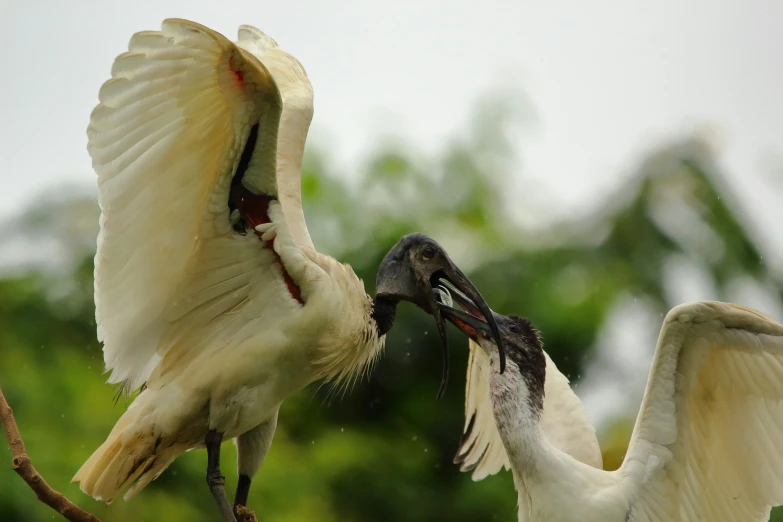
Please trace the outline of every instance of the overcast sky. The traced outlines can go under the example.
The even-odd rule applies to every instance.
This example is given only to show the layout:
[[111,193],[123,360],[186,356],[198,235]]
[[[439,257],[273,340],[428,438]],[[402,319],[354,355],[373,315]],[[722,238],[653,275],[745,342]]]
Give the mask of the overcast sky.
[[537,131],[517,144],[525,173],[546,183],[566,208],[610,190],[658,140],[686,134],[705,125],[720,132],[720,161],[755,224],[763,230],[767,245],[783,252],[776,224],[783,222],[783,207],[769,187],[783,187],[783,51],[783,2],[774,0],[540,1],[515,0],[354,2],[141,0],[127,1],[0,0],[0,218],[19,209],[39,191],[66,181],[95,184],[86,147],[85,129],[100,86],[108,77],[113,58],[125,50],[132,32],[159,28],[162,18],[190,18],[235,39],[237,26],[246,23],[261,28],[302,61],[314,85],[316,108],[312,135],[348,172],[381,135],[395,134],[424,151],[437,151],[448,137],[461,133],[477,100],[498,85],[531,100],[540,121]]
[[476,100],[497,85],[509,86],[531,98],[542,125],[518,144],[526,174],[545,180],[564,201],[574,201],[611,187],[657,139],[709,125],[720,130],[723,164],[736,181],[752,178],[752,190],[742,192],[760,210],[757,220],[779,222],[783,212],[764,214],[764,185],[780,174],[783,153],[782,50],[783,3],[773,0],[659,0],[655,2],[612,0],[542,2],[526,0],[347,2],[233,0],[217,2],[162,0],[110,1],[0,0],[1,127],[0,215],[17,208],[40,189],[63,180],[94,182],[86,147],[86,127],[100,84],[108,78],[113,57],[125,50],[132,32],[158,28],[163,17],[190,18],[235,38],[238,24],[257,25],[303,62],[314,84],[316,107],[313,138],[327,146],[341,165],[352,166],[380,135],[392,133],[425,150],[437,149],[445,138],[461,131]]

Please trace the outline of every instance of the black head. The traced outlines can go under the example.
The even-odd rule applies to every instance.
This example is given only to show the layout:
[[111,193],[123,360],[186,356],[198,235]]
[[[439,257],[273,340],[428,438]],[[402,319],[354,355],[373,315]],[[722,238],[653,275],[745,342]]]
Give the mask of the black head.
[[[539,333],[528,319],[516,315],[506,316],[492,312],[505,346],[506,354],[510,362],[510,371],[513,376],[519,374],[524,378],[531,393],[529,395],[539,410],[543,407],[543,398],[546,364],[542,343]],[[467,311],[462,311],[440,302],[439,307],[444,318],[448,320],[477,343],[489,356],[493,363],[499,356],[493,333],[486,321],[482,318],[473,302],[466,296],[458,292],[451,291],[455,301]]]
[[443,354],[443,378],[438,397],[442,396],[448,377],[448,364],[449,354],[445,323],[441,314],[435,289],[444,282],[466,295],[474,305],[480,316],[484,318],[500,351],[501,368],[505,367],[505,358],[501,336],[491,311],[479,292],[471,282],[453,262],[445,251],[435,240],[421,233],[405,235],[386,255],[379,266],[376,281],[376,306],[382,307],[396,304],[400,301],[408,301],[434,316],[442,342]]

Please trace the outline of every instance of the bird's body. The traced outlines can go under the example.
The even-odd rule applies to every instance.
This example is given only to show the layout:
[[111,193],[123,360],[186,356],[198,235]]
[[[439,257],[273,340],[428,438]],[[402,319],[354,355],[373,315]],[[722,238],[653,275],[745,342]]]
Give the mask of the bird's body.
[[[263,454],[246,454],[241,448],[270,443],[263,440],[273,434],[255,428],[276,421],[277,411],[284,399],[316,380],[340,377],[340,373],[369,364],[382,350],[383,340],[371,318],[372,303],[362,295],[363,303],[335,302],[335,295],[348,296],[352,292],[338,293],[328,285],[320,285],[308,298],[307,306],[264,312],[270,323],[236,344],[211,342],[201,351],[183,349],[181,354],[172,351],[155,366],[142,391],[119,421],[118,426],[128,425],[115,435],[133,444],[118,444],[112,434],[96,454],[101,460],[87,462],[75,479],[82,481],[82,488],[94,496],[108,501],[133,480],[140,480],[125,498],[130,497],[161,472],[177,455],[189,449],[203,447],[207,432],[214,429],[226,438],[240,438],[240,470],[253,476]],[[346,266],[334,265],[329,281],[340,280],[350,288],[362,284]],[[140,471],[147,467],[146,476],[135,477],[124,468],[130,464]]]
[[89,149],[98,178],[101,227],[95,261],[95,295],[98,330],[111,383],[120,383],[126,392],[143,389],[105,441],[73,478],[88,495],[109,502],[135,481],[126,497],[133,495],[163,471],[182,451],[207,445],[210,432],[217,449],[224,438],[236,438],[242,499],[272,440],[280,404],[287,397],[318,379],[347,383],[367,368],[384,347],[384,335],[394,320],[394,305],[374,303],[351,268],[315,251],[305,223],[301,204],[300,173],[304,144],[313,112],[312,88],[302,65],[257,29],[242,25],[236,45],[208,28],[183,20],[164,20],[161,32],[139,32],[132,37],[128,52],[116,58],[111,79],[103,85],[88,128]]
[[771,506],[783,505],[783,325],[759,312],[733,304],[705,301],[675,307],[664,320],[645,395],[623,465],[611,473],[580,462],[551,443],[541,421],[546,408],[543,394],[547,363],[538,335],[525,318],[495,316],[504,340],[509,365],[501,375],[492,342],[486,338],[489,331],[471,315],[449,310],[441,312],[476,341],[491,359],[489,394],[498,436],[502,442],[519,496],[519,521],[532,522],[556,521],[609,522],[760,522],[768,520]]
[[437,243],[422,234],[406,235],[385,258],[376,277],[376,297],[371,300],[352,268],[314,250],[304,218],[301,197],[301,159],[313,111],[313,89],[302,65],[257,28],[241,26],[236,44],[200,24],[178,19],[164,20],[161,32],[143,31],[132,36],[128,51],[117,57],[90,119],[88,147],[98,179],[101,219],[95,263],[96,320],[110,382],[120,384],[126,393],[143,388],[106,440],[73,477],[85,493],[109,503],[131,484],[126,499],[141,490],[185,450],[206,446],[208,457],[207,480],[225,521],[233,520],[219,468],[220,444],[228,437],[237,442],[239,479],[235,505],[246,505],[249,485],[271,445],[281,402],[315,380],[347,385],[367,370],[381,352],[399,302],[406,299],[430,310],[434,304],[429,285],[444,277],[487,308],[480,295]]
[[[475,342],[471,341],[466,388],[465,414],[466,418],[465,431],[454,463],[461,463],[460,470],[471,471],[473,480],[478,481],[505,468],[509,470],[510,464],[495,422],[490,391],[491,370],[489,357]],[[577,460],[600,470],[603,465],[601,452],[595,429],[590,423],[585,409],[578,397],[570,387],[568,379],[559,370],[545,351],[546,375],[544,404],[540,425],[549,443]]]

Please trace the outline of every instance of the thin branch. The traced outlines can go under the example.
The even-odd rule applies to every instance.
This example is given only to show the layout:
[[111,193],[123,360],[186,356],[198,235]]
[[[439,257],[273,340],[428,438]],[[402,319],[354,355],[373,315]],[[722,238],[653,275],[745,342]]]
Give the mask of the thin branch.
[[34,467],[27,453],[11,408],[0,389],[0,418],[12,452],[12,466],[14,470],[30,487],[35,493],[40,501],[49,506],[71,522],[102,522],[99,518],[83,510],[71,502],[62,494],[52,489]]

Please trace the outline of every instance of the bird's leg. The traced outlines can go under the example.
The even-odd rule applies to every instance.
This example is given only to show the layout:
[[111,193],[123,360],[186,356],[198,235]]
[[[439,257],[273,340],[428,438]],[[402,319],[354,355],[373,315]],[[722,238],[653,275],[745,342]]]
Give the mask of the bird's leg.
[[241,435],[236,440],[237,444],[238,470],[239,475],[234,505],[234,513],[238,520],[242,520],[239,511],[240,507],[247,507],[248,497],[252,479],[258,470],[270,448],[276,428],[278,411],[276,410],[270,418],[256,427]]
[[209,430],[206,436],[205,442],[208,458],[206,480],[210,490],[217,504],[224,522],[236,522],[231,506],[226,496],[224,486],[225,482],[225,478],[220,471],[220,451],[223,435],[215,430]]
[[252,478],[244,474],[239,474],[238,480],[234,503],[234,512],[236,516],[237,506],[247,506],[248,499],[251,482]]

